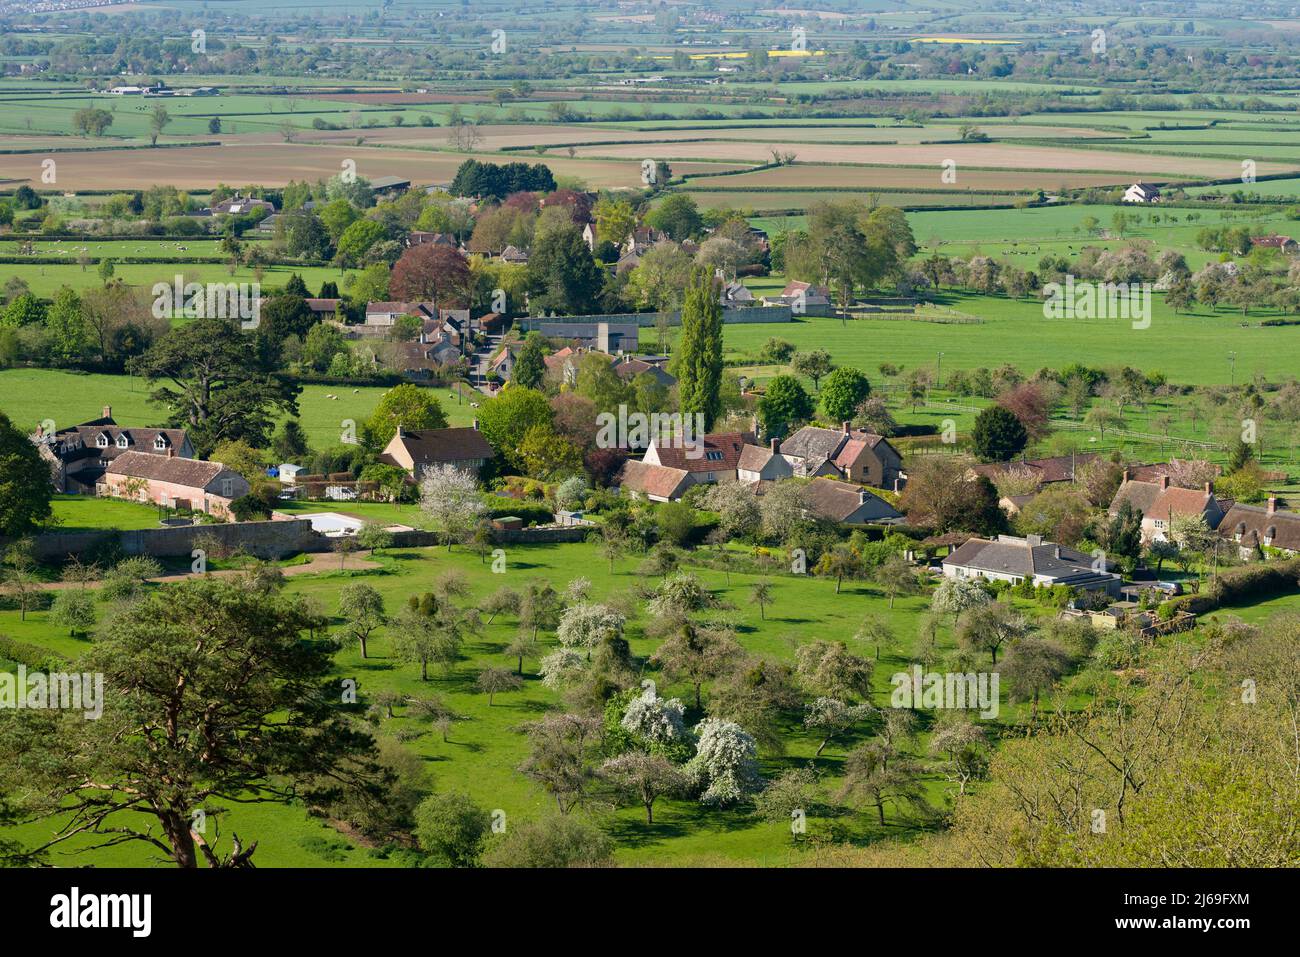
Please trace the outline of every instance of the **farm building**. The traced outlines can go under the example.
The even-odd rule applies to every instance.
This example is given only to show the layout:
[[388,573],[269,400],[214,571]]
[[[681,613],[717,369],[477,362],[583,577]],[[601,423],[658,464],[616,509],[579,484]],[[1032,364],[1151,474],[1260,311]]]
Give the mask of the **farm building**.
[[184,508],[220,516],[226,515],[232,502],[250,491],[249,483],[239,474],[222,463],[128,451],[112,459],[97,487],[99,494],[135,501],[148,502],[170,508]]

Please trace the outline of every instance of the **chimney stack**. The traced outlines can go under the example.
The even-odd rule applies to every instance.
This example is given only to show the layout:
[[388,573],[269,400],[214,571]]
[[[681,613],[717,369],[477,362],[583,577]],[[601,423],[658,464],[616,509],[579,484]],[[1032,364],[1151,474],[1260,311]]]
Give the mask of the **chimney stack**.
[[1061,557],[1061,548],[1059,544],[1055,546],[1054,553],[1054,557],[1059,560]]
[[1169,478],[1168,474],[1161,474],[1159,482],[1159,487],[1163,490],[1169,488]]
[[1277,508],[1277,498],[1275,493],[1270,493],[1267,502],[1267,514],[1271,515],[1276,513]]
[[1204,486],[1205,492],[1208,495],[1212,495],[1214,491],[1213,483],[1211,481],[1207,481]]
[[843,433],[846,435],[850,434],[851,430],[851,421],[842,421],[842,427]]
[[107,419],[112,417],[112,412],[111,405],[106,405],[102,407],[102,417]]
[[479,428],[479,420],[476,418],[472,420],[472,427],[476,432]]
[[1131,478],[1131,474],[1129,468],[1124,468],[1122,474],[1122,482],[1127,483]]
[[781,442],[780,438],[772,438],[770,441],[770,446],[772,454],[778,454],[780,450]]

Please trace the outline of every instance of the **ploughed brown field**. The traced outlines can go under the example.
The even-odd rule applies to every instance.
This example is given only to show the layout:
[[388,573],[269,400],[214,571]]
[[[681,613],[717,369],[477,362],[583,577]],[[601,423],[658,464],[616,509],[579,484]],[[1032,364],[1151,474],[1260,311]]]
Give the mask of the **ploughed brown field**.
[[[1027,192],[1037,187],[1049,191],[1059,188],[1106,186],[1132,183],[1132,175],[1121,173],[1081,173],[1066,171],[1046,173],[1028,173],[1021,171],[993,171],[957,168],[955,183],[942,182],[942,168],[819,166],[800,163],[795,165],[762,170],[725,177],[692,180],[691,187],[702,190],[761,189],[805,187],[920,188],[960,192],[972,190],[989,190]],[[680,164],[672,163],[674,171],[678,170]]]
[[[804,142],[794,150],[799,161],[810,163],[849,163],[931,167],[938,170],[946,159],[954,160],[958,166],[1032,170],[1065,170],[1115,172],[1130,180],[1139,175],[1174,179],[1191,177],[1236,178],[1242,169],[1238,159],[1152,155],[1096,149],[1072,149],[1061,146],[1032,146],[1003,143],[969,143],[897,145],[837,145]],[[701,142],[679,143],[660,141],[646,154],[646,144],[577,147],[578,156],[611,157],[649,156],[658,159],[693,158],[759,162],[770,161],[771,153],[765,144],[738,142]],[[1297,168],[1297,164],[1259,163],[1258,173],[1281,172]],[[1059,185],[1059,175],[1054,172],[1041,177],[1043,187]],[[1037,181],[1025,185],[1040,185]]]
[[[357,175],[370,179],[388,175],[409,178],[415,185],[449,184],[461,162],[470,157],[489,162],[540,161],[536,154],[487,155],[376,147],[290,143],[230,143],[219,146],[124,150],[105,152],[67,152],[57,154],[58,186],[66,191],[121,188],[140,189],[160,184],[186,189],[208,189],[220,184],[282,186],[293,180],[313,180],[330,177],[342,171],[347,160],[355,161]],[[640,188],[642,156],[627,160],[572,159],[549,155],[544,160],[557,176],[577,176],[593,188]],[[0,179],[40,186],[42,154],[0,154]],[[674,163],[675,174],[741,168],[711,163]]]

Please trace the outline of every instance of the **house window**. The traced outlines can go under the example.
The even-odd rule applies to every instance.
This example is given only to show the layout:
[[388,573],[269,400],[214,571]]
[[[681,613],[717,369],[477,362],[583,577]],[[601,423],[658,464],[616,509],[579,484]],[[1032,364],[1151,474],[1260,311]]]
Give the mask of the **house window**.
[[711,461],[719,461],[723,459],[723,452],[716,450],[706,451],[706,460]]
[[123,449],[128,448],[128,439],[125,433],[118,435],[116,443],[118,448]]
[[100,434],[97,438],[96,443],[99,448],[106,448],[109,444],[108,437],[104,434]]
[[226,498],[231,498],[233,494],[233,480],[228,478],[222,480],[221,486],[222,490],[222,496]]
[[155,450],[162,451],[166,449],[166,440],[161,434],[155,438],[153,445]]

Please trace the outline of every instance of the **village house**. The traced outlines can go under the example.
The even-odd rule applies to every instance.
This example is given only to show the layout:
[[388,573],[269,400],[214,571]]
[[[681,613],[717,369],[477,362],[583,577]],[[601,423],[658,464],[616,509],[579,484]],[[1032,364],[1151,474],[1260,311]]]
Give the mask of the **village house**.
[[32,437],[42,456],[50,463],[52,483],[56,492],[91,494],[110,463],[122,453],[139,452],[166,457],[193,459],[195,451],[184,429],[124,428],[117,425],[112,416],[111,406],[103,406],[101,418],[46,434],[38,430]]
[[688,472],[692,484],[736,480],[739,460],[745,446],[754,442],[754,434],[745,432],[709,433],[696,438],[693,448],[684,447],[687,443],[675,437],[664,439],[652,438],[643,457],[645,463]]
[[1275,550],[1289,556],[1300,554],[1300,513],[1279,510],[1276,495],[1270,495],[1265,507],[1235,503],[1228,510],[1218,527],[1218,535],[1236,543],[1242,560],[1256,558],[1263,550]]
[[809,478],[823,476],[843,479],[850,482],[895,490],[904,476],[901,455],[884,437],[861,429],[852,429],[850,422],[844,422],[840,430],[809,426],[803,427],[782,443],[781,454],[791,460],[796,476]]
[[763,297],[762,303],[767,306],[788,306],[794,314],[827,315],[833,311],[833,304],[829,288],[797,280],[790,280],[778,296]]
[[228,515],[231,503],[250,492],[250,484],[242,475],[220,463],[187,458],[177,458],[145,452],[126,451],[115,457],[109,464],[96,488],[99,495],[151,503],[168,508],[187,509],[221,517]]
[[772,438],[768,447],[752,444],[745,444],[737,464],[737,480],[747,484],[768,483],[794,476],[794,460],[781,454],[781,439]]
[[683,469],[667,467],[636,460],[627,460],[615,481],[621,492],[632,498],[644,498],[651,501],[668,502],[680,499],[694,482],[689,472]]
[[437,232],[415,230],[407,234],[406,245],[412,247],[429,244],[446,246],[459,249],[460,245],[452,234]]
[[447,464],[477,476],[495,453],[480,431],[476,420],[471,427],[418,430],[407,430],[400,426],[379,457],[379,461],[402,468],[412,478],[418,480],[426,468],[436,465]]
[[1137,182],[1127,188],[1123,196],[1123,202],[1130,203],[1155,203],[1160,201],[1161,195],[1160,189],[1152,184]]
[[745,445],[753,443],[752,433],[736,432],[709,434],[697,437],[690,448],[681,447],[687,444],[676,437],[651,440],[642,460],[628,460],[623,466],[615,483],[625,494],[657,501],[676,501],[693,485],[732,481],[737,478],[737,467]]
[[435,303],[430,301],[422,302],[377,301],[366,304],[365,325],[370,332],[386,332],[392,328],[400,317],[408,315],[417,317],[424,321],[438,318],[438,311]]
[[980,579],[1008,582],[1015,585],[1028,581],[1037,587],[1063,585],[1090,591],[1100,590],[1117,597],[1122,583],[1120,575],[1111,571],[1110,562],[1098,567],[1093,556],[1045,540],[1035,534],[1024,537],[999,535],[995,540],[971,538],[942,560],[943,576],[956,579]]
[[724,308],[735,308],[751,306],[755,305],[756,300],[753,294],[744,284],[737,281],[733,281],[726,284],[720,289],[719,302]]
[[871,524],[893,524],[903,521],[903,516],[887,502],[864,487],[826,478],[820,478],[809,483],[805,488],[805,498],[810,512],[820,518],[843,525],[856,526]]
[[1115,517],[1125,502],[1142,515],[1142,538],[1145,545],[1155,541],[1169,541],[1170,526],[1175,518],[1202,517],[1210,530],[1217,529],[1225,513],[1213,493],[1213,483],[1206,482],[1203,489],[1190,489],[1172,485],[1167,474],[1161,475],[1156,482],[1148,482],[1132,479],[1129,470],[1125,470],[1122,484],[1116,492],[1109,509],[1110,517]]
[[338,298],[306,298],[304,302],[317,320],[331,320],[335,318],[340,304],[342,300]]

